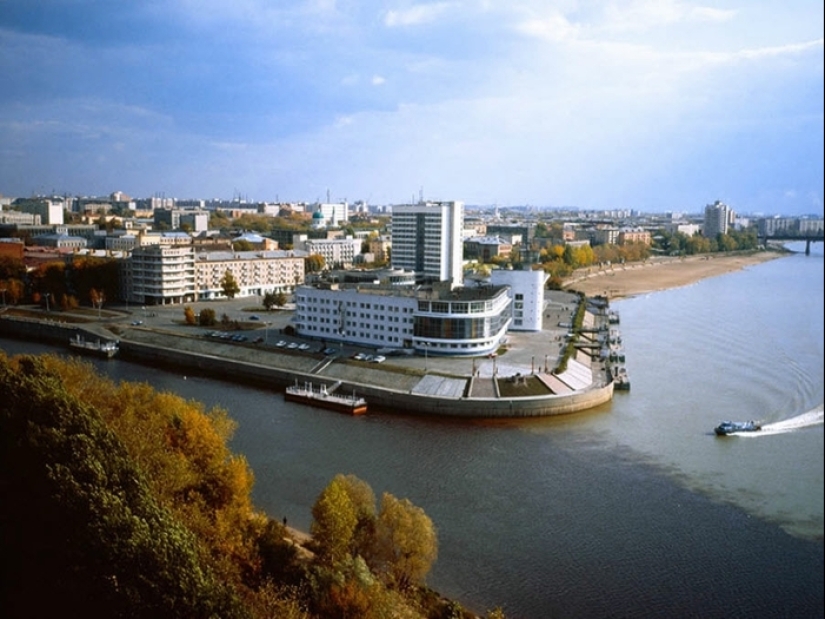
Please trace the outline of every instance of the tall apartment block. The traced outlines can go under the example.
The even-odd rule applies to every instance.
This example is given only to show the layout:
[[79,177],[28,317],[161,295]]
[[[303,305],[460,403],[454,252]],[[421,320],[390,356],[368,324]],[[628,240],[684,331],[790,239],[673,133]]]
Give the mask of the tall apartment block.
[[729,226],[733,219],[734,213],[727,205],[718,200],[713,203],[705,206],[704,219],[703,236],[713,239],[719,234],[727,234]]
[[463,246],[462,239],[464,212],[464,203],[459,201],[439,202],[422,202],[417,204],[393,206],[391,222],[392,232],[391,264],[393,268],[412,270],[422,282],[450,282],[451,287],[461,286],[463,282]]

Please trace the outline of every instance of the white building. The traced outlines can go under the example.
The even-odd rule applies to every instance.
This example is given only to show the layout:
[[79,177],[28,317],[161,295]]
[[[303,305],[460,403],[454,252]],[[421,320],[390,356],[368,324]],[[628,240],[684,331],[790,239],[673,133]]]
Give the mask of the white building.
[[398,205],[392,207],[392,254],[391,259],[392,267],[413,270],[426,282],[449,282],[454,288],[463,284],[463,230],[464,206],[462,202],[452,202],[422,202],[412,205]]
[[36,201],[26,202],[20,205],[20,211],[24,213],[29,213],[40,217],[40,221],[45,225],[64,225],[64,202],[61,200],[53,200],[45,199]]
[[507,286],[509,296],[512,300],[512,321],[509,329],[516,331],[542,331],[545,294],[544,296],[545,284],[549,276],[542,270],[514,270],[496,269],[491,272],[491,281],[494,286]]
[[305,235],[294,235],[293,248],[303,250],[308,254],[322,255],[328,268],[342,268],[351,267],[355,261],[355,257],[361,254],[362,241],[350,237],[344,238],[310,239]]
[[224,251],[202,252],[197,253],[195,263],[195,276],[198,299],[212,299],[225,298],[222,281],[227,271],[231,273],[240,290],[236,296],[241,297],[260,295],[270,292],[290,292],[304,282],[305,266],[305,256],[303,252],[275,250],[271,251],[246,251],[240,252]]
[[333,284],[324,286],[301,286],[295,292],[296,308],[293,325],[301,336],[386,349],[411,349],[423,354],[466,356],[487,354],[495,351],[501,343],[510,324],[510,299],[505,286],[490,286],[470,288],[429,287],[425,288],[355,287],[342,287]]
[[194,249],[191,244],[179,246],[158,244],[136,247],[133,251],[129,260],[125,261],[124,278],[124,285],[129,301],[144,305],[161,305],[191,302],[197,298]]

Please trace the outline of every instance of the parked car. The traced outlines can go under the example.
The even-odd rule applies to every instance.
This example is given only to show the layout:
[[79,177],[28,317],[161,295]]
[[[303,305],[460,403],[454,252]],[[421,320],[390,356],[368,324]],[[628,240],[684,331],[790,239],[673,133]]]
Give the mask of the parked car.
[[302,350],[304,351],[309,349],[310,347],[309,345],[305,343],[300,343],[302,344],[298,345],[298,349]]
[[296,349],[298,348],[298,344],[294,342],[290,342],[287,346],[288,349]]
[[288,345],[287,344],[285,341],[281,340],[280,340],[274,345],[277,347],[282,348]]
[[328,356],[333,355],[339,352],[337,348],[332,347],[328,347],[322,350],[323,354]]
[[357,360],[361,361],[365,360],[365,354],[361,353],[357,353],[352,356],[353,360]]
[[255,321],[259,321],[260,320],[259,316],[255,315],[251,315],[249,318],[249,320]]
[[382,355],[376,355],[372,357],[371,361],[375,363],[381,363],[385,361],[386,357]]

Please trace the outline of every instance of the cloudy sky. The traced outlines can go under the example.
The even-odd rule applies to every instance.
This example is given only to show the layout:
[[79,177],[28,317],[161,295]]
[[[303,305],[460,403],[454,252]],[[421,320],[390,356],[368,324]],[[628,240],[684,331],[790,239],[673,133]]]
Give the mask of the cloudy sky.
[[219,198],[294,201],[343,200],[392,205],[414,199],[461,200],[470,205],[519,205],[697,211],[719,198],[741,213],[823,213],[823,1],[815,0],[682,1],[678,0],[449,0],[426,2],[399,0],[117,0],[0,0],[0,194],[10,196],[41,194],[101,195],[120,190],[134,197]]

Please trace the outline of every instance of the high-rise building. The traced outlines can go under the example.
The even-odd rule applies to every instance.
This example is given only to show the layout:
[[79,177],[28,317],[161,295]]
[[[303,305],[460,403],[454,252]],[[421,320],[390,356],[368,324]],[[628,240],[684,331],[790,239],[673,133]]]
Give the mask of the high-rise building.
[[391,223],[392,233],[391,263],[393,268],[413,270],[423,282],[449,282],[452,287],[462,286],[463,280],[463,247],[462,238],[464,211],[463,202],[456,201],[442,202],[421,202],[416,204],[393,206]]
[[718,200],[711,204],[705,206],[703,234],[706,238],[716,238],[718,234],[727,234],[729,225],[732,221],[734,213],[727,205]]

